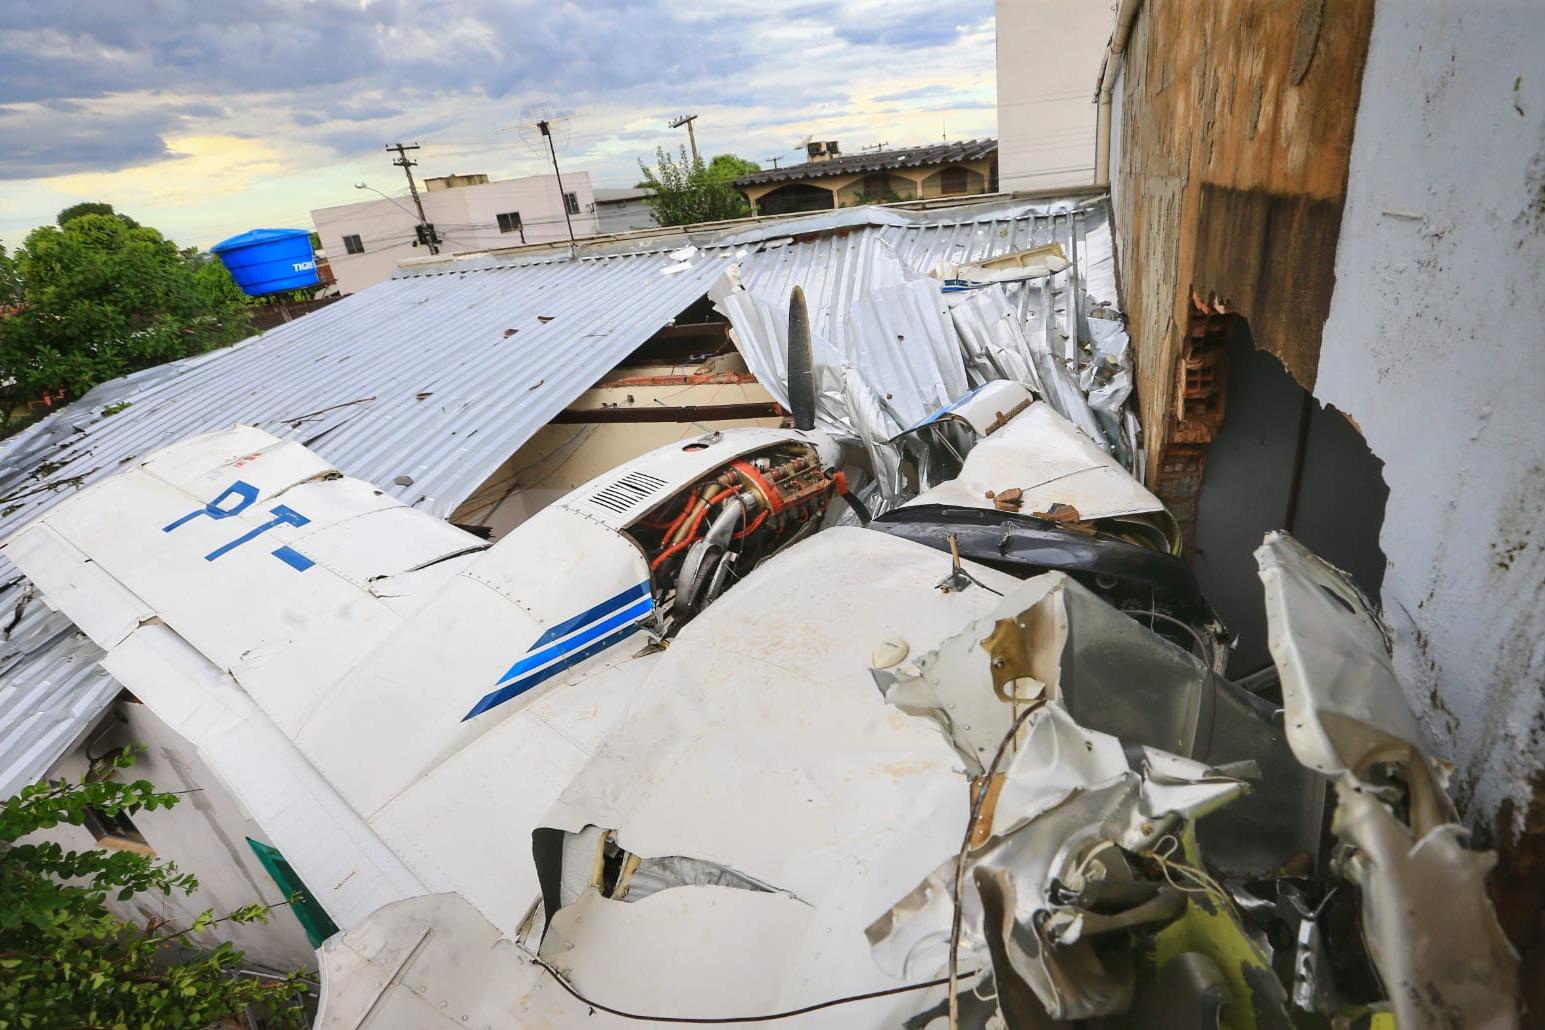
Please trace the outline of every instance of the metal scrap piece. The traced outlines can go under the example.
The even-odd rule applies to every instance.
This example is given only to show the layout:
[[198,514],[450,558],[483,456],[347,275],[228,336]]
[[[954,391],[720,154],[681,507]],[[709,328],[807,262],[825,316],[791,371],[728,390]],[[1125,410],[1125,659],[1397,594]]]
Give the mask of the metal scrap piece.
[[[1331,828],[1344,845],[1337,864],[1343,874],[1362,888],[1363,922],[1370,952],[1401,1026],[1511,1027],[1517,1025],[1517,956],[1503,934],[1485,889],[1485,876],[1495,862],[1494,853],[1468,850],[1440,773],[1423,748],[1421,731],[1392,670],[1389,631],[1350,580],[1284,533],[1269,533],[1256,554],[1266,595],[1270,651],[1281,675],[1290,746],[1303,764],[1335,776],[1337,805]],[[1402,802],[1407,814],[1403,821],[1391,805]],[[1397,780],[1371,775],[1377,765]]]

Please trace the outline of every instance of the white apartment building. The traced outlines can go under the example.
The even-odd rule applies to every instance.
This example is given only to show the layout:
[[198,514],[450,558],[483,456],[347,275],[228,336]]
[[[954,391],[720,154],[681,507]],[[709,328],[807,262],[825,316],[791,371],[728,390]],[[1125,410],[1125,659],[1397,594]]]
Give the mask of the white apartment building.
[[[568,239],[565,205],[576,237],[596,235],[599,231],[593,191],[588,171],[564,173],[562,195],[555,176],[533,176],[489,182],[486,175],[456,175],[426,179],[419,188],[426,218],[436,229],[442,253],[458,253]],[[374,195],[365,201],[312,210],[313,223],[343,294],[355,293],[388,278],[403,259],[429,254],[416,240],[417,215],[411,197],[405,194],[388,200]]]
[[1093,184],[1097,111],[1093,86],[1113,19],[1111,3],[1094,0],[996,0],[998,143],[998,189],[1008,192]]

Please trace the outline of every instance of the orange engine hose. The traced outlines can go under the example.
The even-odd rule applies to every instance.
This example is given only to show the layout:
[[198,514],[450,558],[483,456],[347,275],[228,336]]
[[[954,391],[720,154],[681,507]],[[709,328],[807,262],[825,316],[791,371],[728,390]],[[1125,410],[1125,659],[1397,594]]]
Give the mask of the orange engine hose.
[[669,539],[676,531],[695,505],[697,499],[696,494],[689,496],[680,513],[669,525],[662,536],[662,540]]
[[703,520],[714,505],[726,496],[735,493],[732,489],[726,488],[707,498],[683,537],[679,542],[669,547],[654,558],[650,565],[651,572],[656,571],[668,558],[682,550],[695,541],[695,536]]
[[761,526],[768,516],[768,510],[764,508],[752,521],[749,525],[734,535],[732,539],[739,540],[749,535]]

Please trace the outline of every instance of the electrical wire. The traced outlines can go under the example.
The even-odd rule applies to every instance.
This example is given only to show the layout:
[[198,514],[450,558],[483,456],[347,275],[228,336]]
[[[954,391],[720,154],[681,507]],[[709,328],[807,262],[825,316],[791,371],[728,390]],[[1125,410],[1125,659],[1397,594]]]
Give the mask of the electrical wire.
[[843,1005],[937,987],[948,983],[948,978],[938,978],[929,981],[838,998],[796,1008],[772,1013],[721,1017],[695,1017],[640,1014],[605,1005],[587,997],[571,984],[564,975],[539,956],[532,956],[532,962],[545,970],[572,997],[595,1010],[626,1019],[651,1022],[704,1025],[750,1023],[781,1020]]
[[957,1030],[959,1024],[958,995],[958,954],[963,918],[963,896],[966,860],[974,830],[996,771],[1009,745],[1030,715],[1045,706],[1047,698],[1043,697],[1030,700],[1028,707],[1015,719],[1000,742],[991,762],[981,779],[981,785],[971,805],[963,840],[957,856],[954,885],[954,893],[947,975],[950,1030]]

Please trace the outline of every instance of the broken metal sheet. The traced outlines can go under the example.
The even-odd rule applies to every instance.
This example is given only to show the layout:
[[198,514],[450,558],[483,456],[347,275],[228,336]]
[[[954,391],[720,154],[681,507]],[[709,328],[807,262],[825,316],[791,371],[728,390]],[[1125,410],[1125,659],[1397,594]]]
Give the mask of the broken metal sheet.
[[1357,588],[1342,574],[1331,568],[1286,534],[1271,533],[1256,554],[1266,594],[1270,651],[1280,674],[1290,743],[1301,762],[1329,775],[1350,771],[1360,776],[1392,746],[1405,751],[1421,752],[1422,731],[1395,677],[1389,653],[1390,632]]
[[20,578],[0,589],[0,801],[42,778],[109,707],[121,688],[97,663],[103,651],[63,615],[51,609],[30,582]]
[[[539,429],[641,343],[698,299],[731,263],[740,262],[749,282],[800,284],[830,305],[815,313],[818,332],[860,310],[866,348],[896,343],[902,372],[920,358],[916,326],[930,339],[949,329],[945,298],[931,297],[868,274],[886,261],[920,273],[940,260],[970,264],[1055,242],[1078,259],[1078,281],[1092,304],[1115,302],[1110,211],[1102,197],[1076,196],[1029,202],[974,199],[925,211],[855,208],[700,231],[649,234],[558,249],[453,256],[410,262],[391,281],[228,348],[116,379],[0,444],[0,537],[33,520],[59,499],[176,440],[243,422],[313,447],[325,461],[424,511],[443,517],[454,511]],[[891,415],[899,395],[873,389],[855,376],[827,392],[850,416],[894,497],[895,460],[882,443],[906,422]],[[913,388],[943,387],[919,401],[920,416],[986,376],[974,371],[963,382],[931,369]],[[15,670],[32,682],[57,682],[53,653],[45,648]],[[99,707],[60,698],[46,710],[86,721]],[[0,756],[26,751],[32,741],[7,736],[0,716]],[[15,579],[10,562],[0,555],[0,585]],[[673,261],[670,253],[695,246],[690,262]],[[1064,294],[1071,280],[1067,270],[1051,277]],[[1056,304],[1063,321],[1079,304]],[[58,729],[59,734],[84,731],[82,722]]]
[[[522,988],[541,989],[528,957],[464,899],[452,892],[414,897],[383,906],[361,924],[329,938],[318,949],[321,987],[314,1027],[320,1030],[394,1030],[404,1027],[445,1028],[531,1026],[521,1021]],[[574,1017],[584,1012],[575,1002]]]
[[935,277],[944,280],[947,289],[957,286],[961,288],[1045,277],[1068,268],[1070,263],[1059,242],[1052,242],[1028,250],[1016,251],[968,264],[942,265],[932,270]]
[[1057,502],[1075,507],[1084,520],[1162,513],[1164,504],[1138,482],[1108,454],[1048,405],[1037,403],[1018,416],[998,432],[978,442],[967,455],[959,477],[929,489],[907,503],[912,506],[932,504],[992,508],[988,493],[1017,488],[1023,491],[1021,510],[1027,513],[1048,510]]
[[[816,226],[849,227],[852,217],[809,221],[810,230],[776,249],[763,245],[738,264],[732,280],[716,285],[711,296],[735,328],[736,343],[761,381],[771,388],[783,380],[777,363],[783,350],[779,316],[794,285],[800,285],[810,298],[813,331],[833,344],[816,362],[829,384],[823,391],[828,427],[875,448],[872,437],[888,437],[961,394],[969,384],[956,378],[967,373],[975,384],[1005,375],[1033,387],[1089,436],[1131,468],[1135,456],[1118,417],[1113,392],[1102,395],[1110,417],[1098,419],[1079,383],[1079,365],[1102,360],[1083,311],[1098,303],[1108,313],[1115,298],[1107,280],[1110,239],[1102,205],[1051,216],[1005,209],[1008,218],[949,225],[944,222],[892,226],[876,216],[877,231],[833,231]],[[1078,263],[1032,281],[1017,276],[966,293],[943,295],[928,274],[942,267],[985,266],[1028,252],[1061,251],[1064,238]],[[870,425],[868,439],[843,408],[842,381],[860,375],[892,423],[890,427]]]
[[1363,918],[1369,950],[1391,999],[1399,1026],[1515,1027],[1519,1021],[1516,975],[1517,955],[1501,930],[1487,892],[1486,877],[1497,861],[1494,851],[1477,852],[1466,847],[1467,830],[1456,824],[1440,825],[1420,837],[1396,817],[1374,790],[1344,775],[1336,783],[1337,806],[1331,830],[1353,850],[1341,857],[1342,872],[1363,891]]
[[[1053,1019],[1083,1019],[1126,1011],[1136,983],[1132,956],[1128,947],[1103,952],[1095,944],[1100,935],[1140,925],[1170,922],[1185,908],[1184,893],[1165,883],[1150,887],[1132,881],[1133,871],[1123,852],[1146,852],[1181,824],[1237,799],[1246,790],[1245,783],[1177,757],[1148,752],[1143,774],[1130,770],[1120,740],[1079,727],[1055,700],[1031,715],[993,806],[988,840],[968,854],[970,882],[978,898],[964,903],[964,942],[972,969],[990,964],[1000,992],[1011,978],[1027,984]],[[935,967],[947,956],[956,860],[952,855],[896,908],[867,928],[879,962],[893,973]],[[1084,896],[1095,894],[1124,899],[1117,910],[1083,907]],[[946,706],[975,691],[967,682],[954,682]],[[994,961],[988,938],[996,938],[1008,968]],[[1002,921],[988,922],[987,913],[999,910]]]
[[1256,553],[1266,593],[1269,646],[1283,683],[1289,740],[1300,762],[1335,776],[1336,806],[1331,827],[1341,843],[1333,863],[1363,891],[1363,933],[1400,1026],[1452,1025],[1508,1028],[1518,1025],[1517,956],[1503,934],[1486,891],[1485,876],[1495,862],[1495,853],[1470,850],[1439,772],[1421,744],[1421,732],[1389,664],[1389,631],[1350,580],[1284,533],[1270,533]]

